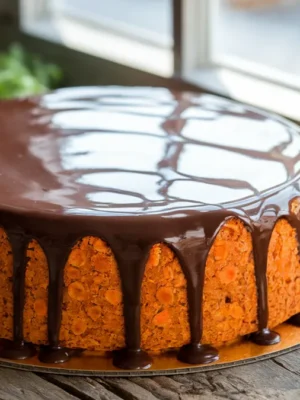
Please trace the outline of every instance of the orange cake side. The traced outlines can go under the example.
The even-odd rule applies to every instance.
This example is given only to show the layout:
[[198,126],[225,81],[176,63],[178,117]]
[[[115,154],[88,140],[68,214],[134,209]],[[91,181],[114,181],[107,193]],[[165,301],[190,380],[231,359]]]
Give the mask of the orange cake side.
[[[76,244],[70,254],[64,273],[64,289],[60,338],[64,346],[85,348],[92,350],[112,350],[124,346],[124,326],[121,285],[117,265],[111,250],[104,241],[93,237],[85,237]],[[209,253],[205,273],[203,313],[203,342],[218,345],[255,331],[257,327],[257,299],[251,237],[248,231],[240,220],[232,218],[221,228]],[[142,348],[155,352],[180,346],[189,342],[188,306],[187,301],[186,280],[175,255],[165,244],[157,244],[152,247],[145,269],[141,295],[141,330]],[[269,326],[274,327],[300,311],[300,268],[295,230],[284,220],[279,220],[274,229],[269,249],[267,274],[268,286]],[[28,261],[25,278],[24,334],[26,340],[38,344],[47,343],[47,326],[48,274],[46,258],[38,243],[32,240],[27,251]],[[12,321],[13,315],[12,292],[12,256],[10,246],[4,231],[0,228],[0,337],[5,338],[12,338]]]
[[48,300],[48,285],[49,277],[47,263],[45,255],[43,251],[37,242],[34,240],[28,245],[27,254],[28,259],[25,276],[25,293],[24,318],[24,336],[27,341],[38,344],[46,343],[47,339],[47,322]]
[[102,350],[109,350],[125,346],[124,335],[124,326],[121,285],[116,262],[110,248],[102,240],[92,237],[85,237],[75,246],[69,257],[64,274],[64,291],[62,321],[60,338],[66,346]]
[[257,326],[257,299],[251,236],[241,221],[236,219],[231,219],[223,226],[218,234],[210,251],[207,261],[205,274],[203,308],[203,322],[204,326],[203,339],[203,343],[212,343],[216,345],[232,340],[242,335],[255,331]]

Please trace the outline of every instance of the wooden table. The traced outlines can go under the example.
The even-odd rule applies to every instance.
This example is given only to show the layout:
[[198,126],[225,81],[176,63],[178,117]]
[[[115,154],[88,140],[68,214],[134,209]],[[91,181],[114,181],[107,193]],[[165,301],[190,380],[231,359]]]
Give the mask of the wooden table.
[[278,400],[300,400],[300,349],[268,360],[245,365],[216,371],[173,376],[122,378],[96,378],[76,377],[47,374],[38,374],[30,372],[20,371],[4,368],[0,368],[0,400],[37,400],[44,399],[67,400],[71,399],[94,400],[191,400],[220,400],[224,399],[237,400],[261,400],[265,399]]

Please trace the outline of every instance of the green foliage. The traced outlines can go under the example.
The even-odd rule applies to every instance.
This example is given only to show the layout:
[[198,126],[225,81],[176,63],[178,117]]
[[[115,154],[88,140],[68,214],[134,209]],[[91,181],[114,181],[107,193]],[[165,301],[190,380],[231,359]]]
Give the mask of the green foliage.
[[10,98],[41,94],[58,86],[62,79],[62,72],[60,68],[53,64],[47,64],[41,61],[39,57],[25,52],[21,46],[17,44],[13,44],[7,53],[0,53],[0,98]]

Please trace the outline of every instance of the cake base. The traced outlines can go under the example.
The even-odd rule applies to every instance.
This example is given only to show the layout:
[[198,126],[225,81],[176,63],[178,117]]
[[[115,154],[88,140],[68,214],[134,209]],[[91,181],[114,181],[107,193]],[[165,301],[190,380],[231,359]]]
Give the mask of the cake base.
[[5,367],[42,373],[48,373],[84,376],[116,376],[120,377],[137,376],[169,375],[189,373],[221,369],[259,361],[265,359],[277,356],[284,353],[300,348],[300,328],[287,324],[282,324],[275,329],[281,335],[281,342],[272,346],[262,346],[254,344],[251,341],[243,340],[230,345],[219,348],[219,360],[212,364],[194,365],[187,365],[177,360],[177,353],[171,353],[153,357],[153,363],[150,369],[131,371],[118,369],[113,364],[111,356],[107,357],[97,355],[97,353],[87,352],[75,352],[70,360],[62,364],[42,364],[36,356],[26,360],[19,360],[13,361],[0,358],[0,366]]

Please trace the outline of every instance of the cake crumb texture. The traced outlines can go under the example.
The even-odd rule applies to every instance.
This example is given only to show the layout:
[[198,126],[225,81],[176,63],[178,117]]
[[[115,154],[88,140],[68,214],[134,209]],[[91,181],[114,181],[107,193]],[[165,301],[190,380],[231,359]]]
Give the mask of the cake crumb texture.
[[218,345],[233,340],[242,335],[255,331],[257,326],[257,296],[253,257],[251,236],[244,225],[240,220],[232,218],[223,225],[217,235],[209,253],[206,265],[203,298],[203,342]]
[[273,327],[286,320],[300,311],[300,268],[298,252],[298,244],[295,230],[289,224],[286,220],[282,219],[277,222],[276,228],[274,231],[270,243],[268,255],[268,261],[267,278],[269,291],[268,294],[269,316],[269,325]]
[[47,342],[47,328],[48,296],[48,285],[49,279],[47,263],[45,255],[42,249],[35,239],[30,242],[27,251],[27,256],[28,260],[25,273],[25,293],[24,318],[24,340],[37,344],[42,344]]
[[64,275],[64,287],[62,321],[60,336],[62,343],[69,347],[87,348],[91,350],[109,350],[124,347],[125,343],[124,336],[124,325],[121,284],[116,262],[111,250],[103,240],[93,237],[85,237],[74,246],[66,265]]
[[[60,338],[64,346],[105,351],[125,347],[123,309],[121,283],[115,258],[110,248],[103,240],[90,236],[79,240],[70,253],[64,272],[62,316]],[[251,234],[240,220],[232,218],[221,227],[209,252],[205,270],[205,280],[203,298],[203,342],[218,345],[234,340],[257,329],[257,296],[251,238]],[[188,317],[187,283],[175,253],[165,244],[159,243],[152,246],[145,269],[141,293],[141,334],[142,348],[155,353],[168,349],[178,347],[190,341]],[[285,219],[280,219],[275,226],[269,247],[267,273],[269,316],[269,326],[274,327],[300,311],[300,267],[296,232]],[[46,258],[39,244],[34,239],[29,245],[27,251],[28,260],[25,277],[24,336],[26,340],[38,344],[47,343],[48,282],[49,278]],[[13,263],[11,248],[5,231],[0,228],[0,338],[12,338],[13,305],[12,286]]]
[[188,342],[190,336],[188,320],[187,283],[177,258],[168,246],[164,244],[157,244],[152,247],[150,252],[148,261],[146,265],[142,284],[141,301],[141,332],[142,348],[156,352],[164,349],[180,347],[183,344]]

